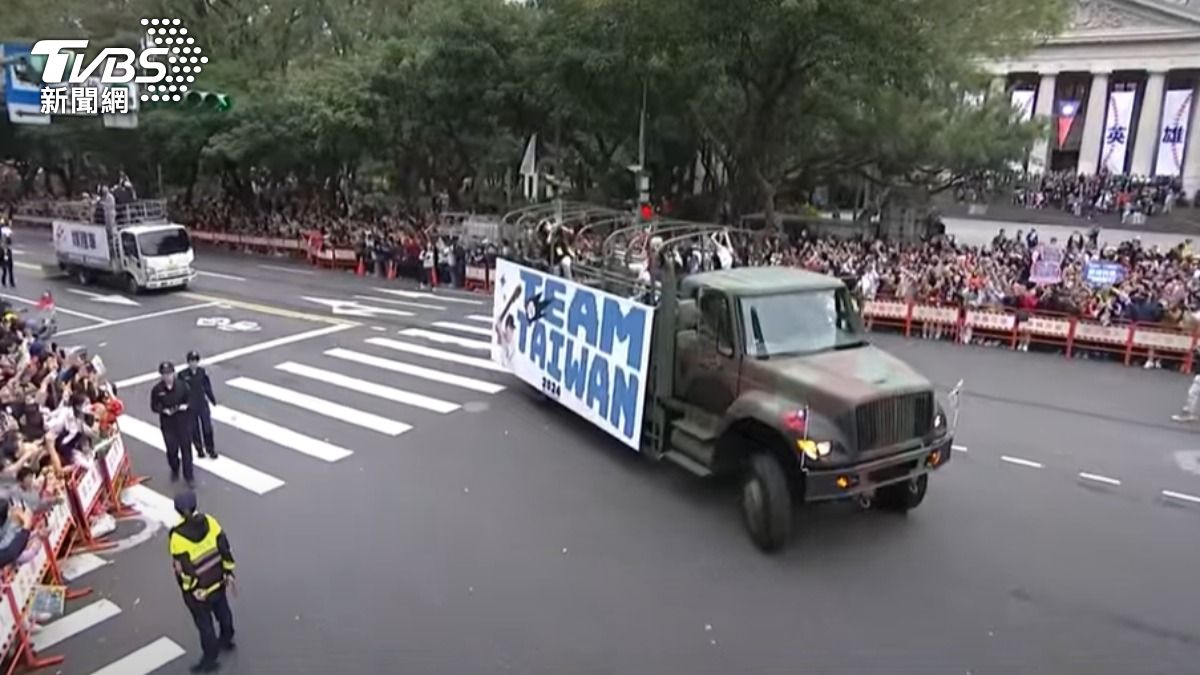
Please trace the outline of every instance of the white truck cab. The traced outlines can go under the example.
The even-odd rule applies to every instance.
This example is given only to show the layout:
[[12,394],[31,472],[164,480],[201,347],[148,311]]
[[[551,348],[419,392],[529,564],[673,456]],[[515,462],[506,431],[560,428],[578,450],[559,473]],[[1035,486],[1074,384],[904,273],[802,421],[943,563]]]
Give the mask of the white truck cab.
[[129,293],[137,293],[147,289],[184,288],[195,278],[194,253],[188,233],[184,226],[167,221],[161,202],[136,202],[122,205],[107,213],[90,205],[79,205],[55,214],[64,218],[53,220],[54,247],[59,266],[85,285],[102,278],[115,282]]

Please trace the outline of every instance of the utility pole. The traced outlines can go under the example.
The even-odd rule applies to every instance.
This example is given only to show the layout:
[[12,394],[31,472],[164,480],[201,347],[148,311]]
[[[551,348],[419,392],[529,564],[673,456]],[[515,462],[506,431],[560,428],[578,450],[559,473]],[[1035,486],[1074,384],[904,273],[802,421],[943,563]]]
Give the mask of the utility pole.
[[635,186],[638,192],[638,208],[639,214],[650,201],[650,178],[646,170],[645,161],[645,148],[646,116],[648,85],[647,80],[643,79],[641,103],[639,117],[638,144],[638,158],[636,164],[627,167],[635,176]]

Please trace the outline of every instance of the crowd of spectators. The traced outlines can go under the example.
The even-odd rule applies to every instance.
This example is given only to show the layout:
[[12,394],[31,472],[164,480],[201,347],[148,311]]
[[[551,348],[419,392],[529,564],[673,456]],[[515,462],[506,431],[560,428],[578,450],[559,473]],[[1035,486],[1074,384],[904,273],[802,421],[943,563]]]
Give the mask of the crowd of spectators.
[[467,237],[455,228],[460,217],[430,213],[413,213],[365,205],[356,207],[348,214],[339,212],[316,200],[284,201],[270,208],[244,208],[228,200],[198,199],[190,203],[176,202],[169,208],[173,218],[198,229],[214,232],[305,240],[306,246],[319,251],[334,249],[352,250],[368,272],[382,276],[393,265],[397,275],[429,284],[436,278],[438,284],[464,286],[467,266],[485,265],[499,253],[497,237]]
[[1190,204],[1179,177],[1144,177],[1103,173],[1092,175],[1081,175],[1071,171],[1057,171],[1043,174],[987,174],[960,186],[957,191],[958,200],[968,202],[985,202],[1006,195],[1011,204],[1029,209],[1056,209],[1090,221],[1100,215],[1118,215],[1122,224],[1138,225],[1148,218],[1169,214],[1177,208]]
[[[32,558],[46,533],[38,529],[38,516],[63,498],[63,486],[75,471],[94,461],[93,452],[113,431],[122,406],[111,386],[104,380],[102,361],[90,358],[85,350],[65,351],[40,327],[45,325],[0,302],[0,500],[0,568],[23,565]],[[53,313],[52,304],[42,304],[41,312]]]

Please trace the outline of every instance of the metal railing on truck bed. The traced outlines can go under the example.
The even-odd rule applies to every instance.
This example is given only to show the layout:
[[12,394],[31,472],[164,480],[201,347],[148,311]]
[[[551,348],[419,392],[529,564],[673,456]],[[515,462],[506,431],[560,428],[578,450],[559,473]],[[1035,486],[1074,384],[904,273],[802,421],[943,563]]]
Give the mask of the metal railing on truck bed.
[[[49,224],[55,220],[78,222],[100,225],[110,225],[109,216],[101,202],[89,200],[76,200],[72,201],[49,201],[26,203],[14,216],[14,220],[45,224]],[[168,224],[166,200],[139,200],[121,204],[116,204],[112,212],[111,225],[122,226],[145,224]]]

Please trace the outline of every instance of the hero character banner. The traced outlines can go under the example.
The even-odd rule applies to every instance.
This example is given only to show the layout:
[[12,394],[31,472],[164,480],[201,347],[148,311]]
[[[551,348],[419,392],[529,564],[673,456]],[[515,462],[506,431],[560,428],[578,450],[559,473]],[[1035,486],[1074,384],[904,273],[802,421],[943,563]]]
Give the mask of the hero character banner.
[[638,451],[640,442],[654,308],[500,258],[495,272],[492,358],[522,380]]

